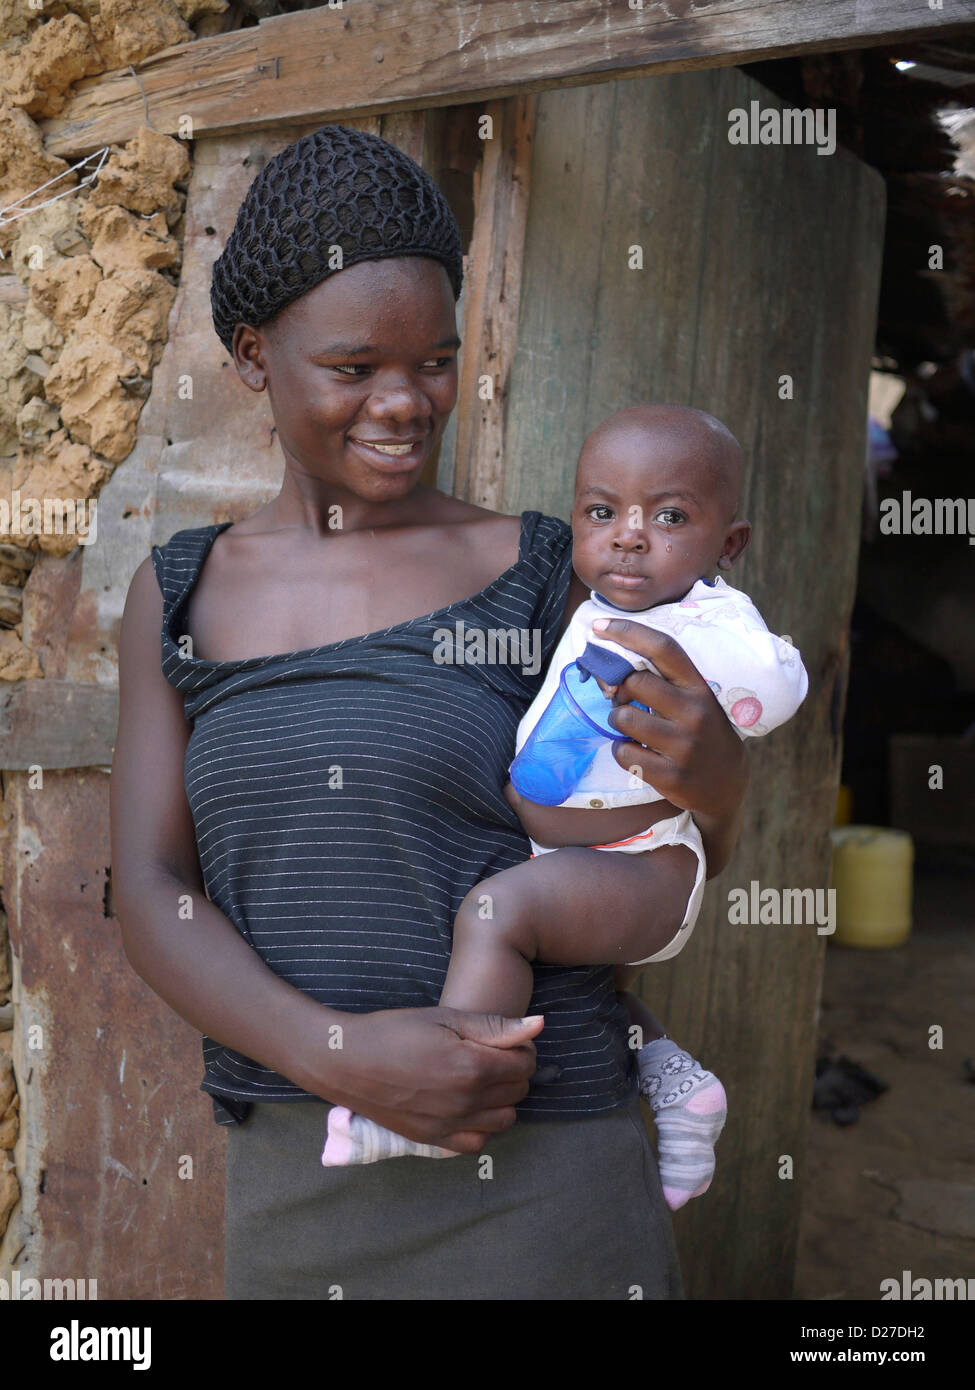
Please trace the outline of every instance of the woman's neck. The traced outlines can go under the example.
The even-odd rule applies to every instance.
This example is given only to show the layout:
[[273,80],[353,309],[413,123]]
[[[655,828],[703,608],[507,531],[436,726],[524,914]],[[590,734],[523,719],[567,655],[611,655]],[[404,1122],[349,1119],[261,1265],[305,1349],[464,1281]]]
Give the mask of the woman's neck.
[[259,520],[263,529],[296,529],[322,538],[340,532],[434,524],[447,518],[447,514],[463,504],[420,482],[404,494],[383,498],[363,498],[346,489],[323,483],[316,479],[297,478],[288,470],[285,476],[280,493],[250,519]]

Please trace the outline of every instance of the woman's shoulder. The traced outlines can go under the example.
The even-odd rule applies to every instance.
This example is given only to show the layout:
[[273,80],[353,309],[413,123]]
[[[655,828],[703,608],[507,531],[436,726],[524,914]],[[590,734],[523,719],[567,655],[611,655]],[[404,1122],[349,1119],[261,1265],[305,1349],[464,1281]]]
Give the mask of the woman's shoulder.
[[150,559],[164,597],[168,600],[176,596],[195,576],[217,535],[228,528],[232,523],[226,522],[181,529],[176,532],[164,543],[151,545]]
[[534,509],[508,514],[496,511],[440,493],[437,499],[439,507],[431,508],[430,516],[445,528],[455,544],[472,553],[471,546],[480,554],[496,560],[502,556],[513,556],[510,572],[513,578],[519,574],[523,584],[531,574],[534,583],[542,584],[553,577],[553,572],[567,564],[571,552],[572,534],[570,525],[559,518]]
[[556,542],[562,545],[571,537],[571,528],[567,522],[536,509],[527,509],[517,513],[504,513],[439,491],[432,494],[435,500],[429,507],[428,514],[438,520],[462,526],[474,524],[496,532],[500,535],[510,534],[516,537],[520,534],[540,545]]
[[473,523],[483,528],[495,557],[502,553],[515,553],[517,558],[511,569],[513,577],[519,574],[522,584],[530,575],[536,584],[545,584],[571,561],[572,530],[565,521],[530,508],[518,514],[485,513]]
[[170,560],[193,554],[208,544],[215,535],[235,524],[230,522],[208,524],[179,530],[171,535],[167,541],[158,544],[154,543],[150,548],[151,555]]
[[521,569],[532,575],[536,584],[556,603],[565,604],[571,572],[572,532],[568,524],[556,517],[534,510],[526,510],[520,515],[521,531],[519,559]]
[[560,518],[535,510],[527,510],[521,513],[520,518],[523,534],[532,550],[549,551],[561,557],[571,544],[572,534],[570,525]]
[[571,528],[565,521],[537,510],[525,510],[518,514],[507,514],[490,512],[484,509],[477,509],[479,516],[471,515],[468,522],[483,526],[488,533],[500,541],[510,540],[519,545],[519,558],[523,559],[530,555],[551,555],[560,558],[571,543]]

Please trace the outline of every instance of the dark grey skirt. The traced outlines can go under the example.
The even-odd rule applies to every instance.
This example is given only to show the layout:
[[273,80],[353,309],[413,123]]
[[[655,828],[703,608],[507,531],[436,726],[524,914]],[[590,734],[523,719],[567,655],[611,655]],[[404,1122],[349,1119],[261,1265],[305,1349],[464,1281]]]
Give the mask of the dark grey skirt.
[[245,1122],[227,1129],[225,1295],[230,1300],[659,1300],[683,1298],[670,1214],[662,1195],[654,1154],[636,1101],[603,1117],[563,1122],[520,1122],[488,1142],[481,1155],[438,1160],[403,1157],[363,1166],[324,1169],[320,1162],[328,1105],[324,1102],[256,1103]]

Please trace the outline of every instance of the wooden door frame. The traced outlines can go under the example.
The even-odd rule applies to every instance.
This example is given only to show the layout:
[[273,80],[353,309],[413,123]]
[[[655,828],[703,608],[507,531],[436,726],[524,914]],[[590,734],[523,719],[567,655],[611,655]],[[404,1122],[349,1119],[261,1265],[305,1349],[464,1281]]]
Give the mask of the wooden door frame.
[[688,0],[564,0],[541,7],[527,0],[419,0],[333,0],[319,8],[271,17],[252,27],[163,49],[133,68],[119,69],[79,83],[61,115],[40,123],[47,153],[71,159],[132,138],[144,123],[161,133],[196,138],[283,125],[335,121],[406,110],[491,101],[560,86],[584,85],[667,72],[742,65],[754,61],[949,36],[975,28],[968,0],[898,0],[833,0],[828,6],[804,0],[714,0],[699,10]]

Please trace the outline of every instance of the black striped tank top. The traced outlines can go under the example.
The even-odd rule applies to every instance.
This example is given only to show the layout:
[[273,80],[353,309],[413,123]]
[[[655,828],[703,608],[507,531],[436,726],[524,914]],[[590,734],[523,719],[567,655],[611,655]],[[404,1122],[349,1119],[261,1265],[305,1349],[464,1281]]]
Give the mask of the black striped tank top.
[[[182,695],[191,733],[184,759],[185,786],[207,895],[274,972],[326,1006],[353,1012],[437,1005],[448,963],[453,920],[463,898],[477,882],[529,858],[530,844],[502,793],[520,719],[536,694],[556,644],[571,577],[571,530],[562,520],[529,510],[522,514],[519,559],[475,596],[389,628],[302,651],[231,661],[205,661],[179,653],[185,605],[215,538],[230,522],[180,531],[151,555],[163,597],[162,670]],[[606,1113],[631,1099],[635,1085],[632,1055],[626,1044],[627,1018],[615,998],[611,968],[538,966],[530,1013],[544,1012],[547,1024],[536,1042],[539,1066],[555,1063],[556,1079],[535,1083],[518,1110],[522,1118],[559,1120]],[[297,1084],[205,1036],[203,1090],[211,1094],[217,1123],[238,1124],[254,1102],[313,1100]],[[493,661],[478,658],[470,633],[538,632],[539,669],[526,675],[526,649],[497,644]]]

